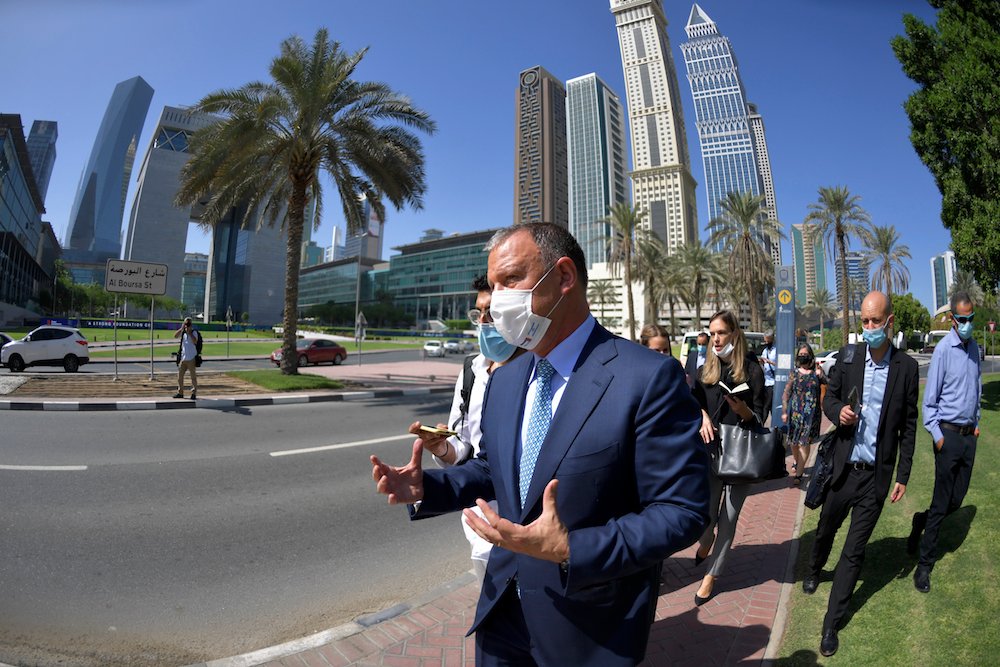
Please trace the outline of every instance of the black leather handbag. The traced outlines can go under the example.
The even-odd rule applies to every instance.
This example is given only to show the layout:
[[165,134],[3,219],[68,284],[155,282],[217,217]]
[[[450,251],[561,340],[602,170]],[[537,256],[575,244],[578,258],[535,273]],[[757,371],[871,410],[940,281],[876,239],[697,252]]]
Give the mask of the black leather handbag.
[[804,500],[804,505],[810,509],[815,509],[821,506],[825,500],[831,482],[833,471],[833,462],[834,442],[836,435],[836,429],[832,429],[824,435],[818,447],[811,477]]
[[788,475],[785,465],[785,450],[783,433],[776,429],[767,429],[756,423],[750,426],[722,424],[718,428],[718,436],[711,456],[713,471],[719,479],[727,483],[749,483],[782,478]]

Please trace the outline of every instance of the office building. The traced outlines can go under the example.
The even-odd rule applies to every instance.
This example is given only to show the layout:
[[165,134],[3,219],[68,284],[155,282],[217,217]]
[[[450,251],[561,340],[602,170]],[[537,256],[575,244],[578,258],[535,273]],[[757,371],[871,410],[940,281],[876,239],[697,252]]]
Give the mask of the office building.
[[187,313],[197,313],[203,310],[205,302],[207,272],[209,256],[203,253],[184,253],[184,268],[181,283],[182,287],[181,300],[185,305]]
[[551,222],[568,229],[568,191],[566,129],[566,94],[562,83],[539,65],[521,72],[516,100],[515,129],[515,160],[514,223]]
[[[183,301],[186,250],[189,225],[201,220],[201,207],[178,207],[173,204],[179,187],[181,170],[190,158],[189,143],[191,134],[215,120],[211,115],[193,114],[188,109],[166,106],[162,111],[150,145],[143,159],[126,235],[124,258],[133,261],[164,264],[168,266],[166,295]],[[203,306],[204,318],[224,320],[227,308],[232,308],[235,321],[241,321],[245,312],[252,323],[268,325],[283,321],[286,243],[284,234],[278,227],[242,228],[244,208],[233,208],[227,216],[212,227],[211,249],[206,270]]]
[[381,260],[383,251],[383,240],[384,236],[382,232],[385,222],[384,220],[380,220],[375,210],[363,196],[363,217],[366,227],[347,234],[343,254],[343,258],[358,257],[359,253],[362,257],[374,260]]
[[619,99],[595,73],[566,81],[566,100],[569,200],[569,230],[582,247],[589,269],[595,263],[608,261],[608,241],[611,228],[606,220],[613,204],[627,201],[624,126],[623,110]]
[[[300,271],[298,304],[301,312],[312,306],[330,303],[354,306],[357,299],[363,310],[364,304],[373,301],[375,293],[375,284],[371,272],[375,266],[384,263],[370,258],[354,256],[304,268]],[[360,286],[358,282],[360,268]]]
[[[863,299],[870,290],[869,264],[864,253],[860,251],[847,251],[845,255],[847,268],[847,275],[849,291],[849,308],[853,311],[859,311]],[[836,282],[838,303],[842,302],[843,287],[839,264],[833,266],[836,277]]]
[[[755,104],[748,102],[748,118],[754,142],[755,158],[762,188],[765,199],[764,203],[769,217],[774,220],[779,220],[777,210],[775,191],[769,156],[763,119]],[[767,238],[773,263],[776,267],[782,265],[782,256],[780,239]]]
[[74,202],[65,241],[67,259],[80,263],[102,266],[107,258],[118,258],[121,252],[122,222],[128,188],[138,142],[154,90],[139,76],[117,84],[115,88],[99,129],[87,164],[81,176]]
[[20,116],[16,114],[0,114],[0,324],[17,321],[37,311],[37,301],[40,289],[48,284],[54,268],[44,269],[39,260],[44,253],[44,230],[41,216],[45,211],[41,194],[36,184]]
[[397,306],[415,317],[418,323],[430,320],[464,319],[470,309],[475,308],[476,292],[470,287],[475,277],[486,273],[488,254],[482,251],[497,229],[482,231],[441,237],[396,247],[400,254],[391,256],[387,287]]
[[37,186],[41,197],[44,203],[56,157],[56,143],[58,136],[58,127],[55,121],[34,120],[31,130],[27,140],[27,146]]
[[632,170],[633,204],[645,214],[644,225],[662,239],[670,252],[686,242],[698,242],[697,211],[695,197],[695,182],[690,172],[690,162],[676,70],[666,29],[667,23],[661,0],[609,0],[618,33],[626,90],[632,150]]
[[811,305],[815,305],[813,295],[816,290],[827,290],[826,265],[824,247],[821,239],[816,232],[816,226],[808,224],[793,224],[790,229],[791,235],[792,260],[795,284],[795,303],[797,307],[802,308]]
[[933,299],[933,313],[949,303],[949,293],[957,271],[957,265],[953,251],[949,250],[930,259]]
[[[681,45],[693,99],[704,170],[708,223],[724,214],[721,203],[729,193],[765,195],[763,216],[770,214],[776,218],[776,206],[769,211],[758,161],[766,158],[766,144],[759,149],[755,145],[755,134],[736,57],[729,39],[720,33],[715,23],[698,5],[693,4],[685,30],[689,40]],[[770,253],[780,262],[780,245],[777,240],[760,239]],[[762,118],[756,113],[760,140],[764,136]],[[719,252],[724,249],[718,243],[713,250]]]

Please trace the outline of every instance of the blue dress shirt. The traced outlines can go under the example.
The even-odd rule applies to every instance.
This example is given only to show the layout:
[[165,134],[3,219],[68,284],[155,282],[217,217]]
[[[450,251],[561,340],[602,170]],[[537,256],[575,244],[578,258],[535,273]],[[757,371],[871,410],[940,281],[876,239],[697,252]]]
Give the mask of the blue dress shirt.
[[866,353],[860,417],[855,434],[853,450],[849,460],[853,462],[875,463],[876,441],[885,392],[892,349],[891,344],[879,364],[872,359],[870,346]]
[[925,390],[923,406],[924,425],[936,443],[943,437],[939,422],[978,426],[980,415],[980,405],[982,389],[980,360],[977,342],[972,338],[965,344],[953,327],[942,341],[935,347],[929,369]]

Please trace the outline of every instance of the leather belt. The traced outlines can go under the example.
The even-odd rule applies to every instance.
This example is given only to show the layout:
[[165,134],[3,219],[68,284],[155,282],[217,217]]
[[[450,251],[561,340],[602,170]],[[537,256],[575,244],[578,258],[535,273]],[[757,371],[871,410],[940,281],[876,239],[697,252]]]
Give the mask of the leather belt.
[[851,469],[861,471],[874,471],[875,469],[874,465],[869,463],[858,461],[847,462]]
[[969,435],[974,433],[975,429],[975,425],[966,424],[962,425],[948,422],[941,421],[938,425],[942,428],[956,432],[964,436]]

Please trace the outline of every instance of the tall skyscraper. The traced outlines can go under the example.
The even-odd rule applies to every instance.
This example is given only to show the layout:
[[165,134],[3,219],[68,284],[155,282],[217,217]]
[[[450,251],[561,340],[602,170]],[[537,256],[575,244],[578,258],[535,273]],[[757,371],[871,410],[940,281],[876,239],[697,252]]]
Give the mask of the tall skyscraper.
[[[847,251],[845,255],[847,270],[847,279],[849,283],[849,307],[854,311],[860,310],[861,303],[870,288],[869,265],[864,253],[857,251]],[[837,296],[839,304],[844,289],[838,265],[834,265],[834,271],[836,276]]]
[[566,102],[569,192],[569,229],[583,249],[588,267],[608,260],[609,224],[601,221],[606,219],[613,204],[627,201],[624,128],[623,110],[619,99],[595,73],[568,80]]
[[792,224],[791,229],[791,238],[792,258],[795,280],[795,303],[800,308],[814,304],[813,295],[816,289],[827,290],[826,264],[823,244],[821,239],[815,234],[816,226],[807,224]]
[[56,157],[56,142],[58,135],[57,123],[53,121],[35,120],[32,125],[31,131],[27,140],[27,146],[32,168],[39,191],[44,203]]
[[954,281],[957,270],[957,265],[953,251],[949,250],[930,259],[934,309],[934,311],[949,303],[949,291]]
[[140,76],[118,83],[114,90],[96,137],[89,160],[81,176],[73,206],[65,241],[67,249],[73,249],[72,256],[75,261],[102,263],[108,258],[117,258],[121,251],[122,221],[129,182],[138,142],[154,90]]
[[514,223],[549,222],[568,228],[568,190],[566,126],[566,93],[562,83],[540,65],[521,71],[516,101],[515,130],[515,166]]
[[356,257],[360,254],[363,258],[374,259],[381,259],[383,251],[383,240],[384,236],[382,232],[384,221],[380,220],[368,201],[364,199],[363,208],[363,217],[366,222],[366,227],[354,233],[349,233],[346,237],[343,258]]
[[[685,28],[689,41],[681,45],[693,98],[704,169],[708,222],[722,215],[721,201],[731,192],[765,196],[765,206],[769,206],[758,165],[761,158],[767,161],[766,144],[757,149],[748,105],[736,58],[728,37],[720,34],[716,24],[698,5],[694,3]],[[770,239],[762,239],[762,243],[775,256]],[[759,138],[763,140],[763,123],[759,116]],[[776,251],[778,262],[780,258],[780,244]],[[771,198],[773,203],[773,184]]]
[[[754,142],[756,163],[765,200],[765,205],[771,218],[778,221],[775,192],[768,151],[763,117],[758,113],[757,106],[752,103],[748,103],[748,116]],[[782,257],[780,239],[768,239],[772,259],[775,266],[780,266],[782,262]]]
[[690,163],[676,71],[666,31],[667,24],[661,0],[609,0],[618,33],[626,89],[632,149],[633,204],[645,213],[645,226],[662,239],[670,252],[686,242],[698,240],[697,212],[694,192],[696,184],[690,172]]

